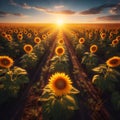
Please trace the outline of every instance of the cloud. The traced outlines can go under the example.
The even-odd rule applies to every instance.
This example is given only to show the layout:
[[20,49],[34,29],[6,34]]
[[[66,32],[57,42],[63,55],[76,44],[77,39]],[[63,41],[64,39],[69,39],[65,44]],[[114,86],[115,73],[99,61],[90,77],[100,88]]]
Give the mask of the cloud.
[[63,10],[59,11],[47,11],[48,13],[55,14],[61,14],[68,15],[72,15],[76,13],[75,11],[69,10]]
[[64,5],[58,5],[54,6],[55,9],[59,9],[64,8]]
[[115,14],[120,14],[120,3],[117,4],[117,5],[112,8],[111,7],[110,13]]
[[106,21],[115,21],[113,20],[119,21],[120,19],[120,15],[108,15],[110,16],[106,16],[98,17],[97,20]]
[[9,14],[9,13],[2,11],[0,11],[0,16],[2,17],[10,15]]
[[100,6],[92,8],[91,8],[87,10],[81,12],[79,13],[83,15],[94,14],[100,14],[105,8],[109,8],[114,7],[117,5],[115,4],[105,4]]
[[[58,11],[49,9],[39,6],[30,6],[26,3],[22,4],[19,4],[15,2],[12,0],[10,0],[11,5],[17,6],[21,7],[25,9],[34,9],[35,10],[44,12],[50,14],[59,14],[68,15],[72,15],[76,13],[75,11],[69,10],[60,10]],[[53,8],[59,9],[65,7],[62,5],[58,5],[60,6],[56,6]]]
[[31,7],[34,9],[40,11],[42,11],[49,14],[58,14],[71,15],[75,14],[77,12],[70,10],[61,10],[57,11],[48,9],[43,7]]
[[25,9],[31,9],[31,5],[30,7],[27,3],[19,4],[17,3],[12,0],[10,0],[10,4],[16,6],[21,7]]
[[48,12],[49,10],[49,9],[42,7],[39,6],[38,8],[38,6],[35,6],[31,8],[38,11]]
[[27,16],[21,13],[13,13],[2,11],[0,11],[0,17],[4,17],[12,15],[13,16],[23,17],[27,17]]

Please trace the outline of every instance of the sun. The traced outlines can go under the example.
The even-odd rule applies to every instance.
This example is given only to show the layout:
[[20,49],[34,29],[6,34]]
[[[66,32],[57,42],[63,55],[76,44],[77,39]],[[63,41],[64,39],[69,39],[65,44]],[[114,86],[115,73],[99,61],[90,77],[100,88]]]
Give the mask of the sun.
[[64,23],[65,22],[61,19],[58,19],[56,22],[56,23],[58,26],[62,26]]

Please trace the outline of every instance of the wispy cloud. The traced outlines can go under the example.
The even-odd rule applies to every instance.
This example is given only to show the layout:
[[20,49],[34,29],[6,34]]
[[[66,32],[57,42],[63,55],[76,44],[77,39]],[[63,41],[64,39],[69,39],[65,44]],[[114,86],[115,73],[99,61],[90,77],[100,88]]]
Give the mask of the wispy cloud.
[[[58,11],[50,9],[44,7],[38,6],[31,6],[26,3],[22,4],[19,4],[15,2],[12,0],[10,0],[11,5],[17,6],[21,7],[25,9],[32,9],[43,12],[50,14],[59,14],[68,15],[72,15],[76,13],[76,11],[68,10],[70,9],[66,10],[56,10]],[[57,9],[64,8],[64,6],[62,5],[58,5],[60,6],[55,6],[53,7]]]
[[16,6],[21,7],[25,9],[31,9],[31,5],[30,7],[27,3],[19,4],[17,3],[12,0],[10,0],[10,4]]
[[107,8],[111,8],[116,6],[116,4],[105,4],[100,6],[99,6],[92,8],[91,8],[87,10],[82,11],[79,13],[83,15],[94,14],[100,14],[103,10]]
[[21,13],[13,13],[2,11],[0,11],[0,17],[4,17],[12,15],[13,16],[23,17],[27,17],[27,16]]
[[64,5],[58,5],[54,6],[55,9],[59,9],[64,8]]
[[76,14],[76,12],[71,10],[63,10],[59,11],[47,11],[48,13],[55,14],[60,14],[67,15],[71,15]]
[[51,11],[49,9],[42,7],[38,6],[34,6],[34,7],[31,8],[38,11],[41,11],[46,12]]
[[106,16],[98,17],[97,20],[104,21],[119,21],[120,19],[120,15],[108,15],[110,16]]
[[117,4],[117,5],[112,8],[111,7],[110,13],[115,14],[120,14],[120,3]]

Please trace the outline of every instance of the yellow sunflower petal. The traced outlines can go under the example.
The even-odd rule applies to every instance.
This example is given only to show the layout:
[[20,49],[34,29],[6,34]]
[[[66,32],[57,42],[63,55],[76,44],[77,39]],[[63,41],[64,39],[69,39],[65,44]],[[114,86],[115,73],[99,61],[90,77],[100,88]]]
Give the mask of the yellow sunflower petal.
[[64,95],[69,94],[71,89],[72,89],[72,84],[71,86],[72,83],[69,77],[69,76],[64,73],[56,73],[52,75],[49,80],[49,88],[54,92],[56,96],[60,96]]

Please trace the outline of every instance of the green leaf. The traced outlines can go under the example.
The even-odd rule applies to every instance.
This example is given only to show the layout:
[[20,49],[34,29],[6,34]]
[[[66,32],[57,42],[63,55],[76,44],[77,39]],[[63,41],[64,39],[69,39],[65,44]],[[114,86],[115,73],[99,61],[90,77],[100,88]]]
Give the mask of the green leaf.
[[50,61],[53,62],[59,59],[59,56],[56,56],[52,57]]
[[72,94],[76,94],[80,93],[80,91],[73,87],[72,86],[72,90],[69,92]]
[[100,80],[101,79],[100,75],[94,75],[92,79],[92,83],[95,83],[97,81],[95,80]]
[[117,75],[120,76],[120,72],[117,71],[117,70],[110,68],[109,67],[109,72],[115,74],[113,75]]
[[70,95],[66,95],[64,98],[66,101],[66,107],[69,109],[74,110],[78,109],[78,106],[74,97],[75,96]]
[[14,74],[21,74],[26,75],[27,73],[25,69],[15,66],[14,69]]
[[107,69],[105,64],[103,64],[99,65],[99,66],[92,69],[94,71],[98,73],[104,73],[106,70]]
[[7,69],[0,69],[0,75],[5,74],[7,71]]

